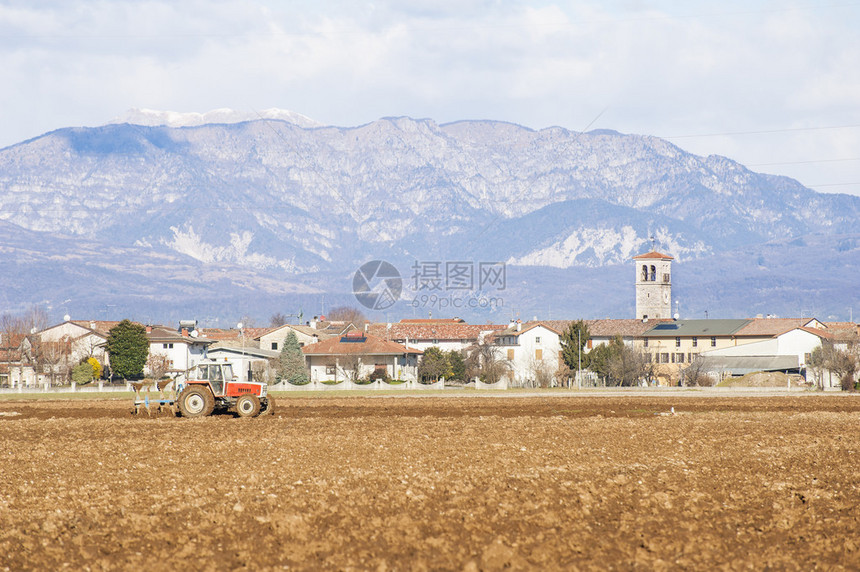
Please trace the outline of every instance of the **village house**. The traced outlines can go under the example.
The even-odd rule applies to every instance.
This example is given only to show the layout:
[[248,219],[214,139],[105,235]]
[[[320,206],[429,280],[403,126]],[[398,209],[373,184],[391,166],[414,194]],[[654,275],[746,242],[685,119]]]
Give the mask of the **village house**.
[[498,350],[499,358],[505,360],[509,365],[508,379],[510,384],[522,386],[551,386],[562,364],[561,355],[560,332],[541,322],[531,322],[526,324],[516,321],[511,327],[493,333],[493,341]]
[[355,330],[341,336],[304,346],[302,350],[306,358],[312,381],[337,381],[350,380],[354,381],[366,379],[374,372],[379,372],[392,379],[417,382],[418,359],[422,351]]
[[10,379],[27,386],[66,384],[71,383],[71,371],[78,363],[91,357],[97,359],[103,366],[107,364],[109,359],[105,352],[104,345],[110,329],[118,323],[114,321],[88,321],[67,319],[63,322],[27,336],[22,340],[17,352],[18,364],[9,364]]
[[368,334],[419,349],[423,351],[430,347],[436,347],[443,351],[463,351],[468,349],[489,333],[505,329],[507,326],[487,324],[468,324],[458,318],[450,319],[404,319],[397,323],[381,323],[367,324],[365,329]]
[[[340,336],[344,330],[332,329],[327,324],[323,324],[316,321],[312,321],[305,325],[298,325],[286,324],[282,326],[269,329],[254,338],[258,343],[260,348],[276,351],[283,349],[283,343],[291,331],[296,335],[300,347],[316,343],[320,341],[329,339]],[[350,326],[344,326],[346,329]]]
[[[180,322],[179,329],[166,326],[146,325],[146,335],[149,342],[149,358],[154,361],[160,358],[166,366],[165,374],[171,377],[187,374],[198,362],[207,357],[206,352],[209,345],[213,344],[214,340],[202,337],[196,327],[196,322]],[[148,366],[144,371],[148,375],[153,374]]]
[[32,382],[35,378],[32,367],[25,367],[23,358],[29,346],[29,341],[25,335],[20,333],[0,332],[0,388],[9,387],[13,388],[28,385],[27,381]]

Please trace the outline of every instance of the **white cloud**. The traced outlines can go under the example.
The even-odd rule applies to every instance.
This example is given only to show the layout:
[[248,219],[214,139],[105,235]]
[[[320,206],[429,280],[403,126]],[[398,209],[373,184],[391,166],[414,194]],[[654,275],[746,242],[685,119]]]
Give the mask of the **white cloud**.
[[[1,146],[65,126],[101,124],[133,107],[200,112],[223,107],[247,110],[277,107],[293,110],[328,124],[357,125],[388,115],[428,116],[441,122],[472,118],[500,119],[537,128],[554,125],[580,130],[606,109],[594,126],[663,136],[730,133],[860,124],[860,46],[855,40],[860,8],[850,5],[783,7],[757,3],[583,2],[458,1],[294,2],[275,5],[237,0],[170,2],[164,0],[90,2],[74,0],[0,4],[0,56],[8,89],[0,91]],[[675,144],[701,154],[724,154],[745,163],[794,163],[778,169],[808,183],[860,182],[860,163],[802,163],[815,159],[832,159],[855,148],[860,128],[674,139]],[[821,189],[860,193],[860,185]]]

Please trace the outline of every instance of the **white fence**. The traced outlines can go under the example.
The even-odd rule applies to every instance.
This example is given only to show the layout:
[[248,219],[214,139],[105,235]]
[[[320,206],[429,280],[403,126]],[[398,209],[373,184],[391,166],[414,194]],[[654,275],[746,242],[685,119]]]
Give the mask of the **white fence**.
[[444,379],[430,384],[424,384],[412,381],[396,384],[390,384],[380,380],[376,380],[366,384],[358,384],[348,380],[341,381],[337,383],[325,383],[315,380],[306,384],[300,385],[296,385],[286,382],[270,385],[269,391],[331,391],[354,390],[422,390],[445,389]]
[[129,392],[133,390],[130,384],[118,385],[100,383],[96,384],[89,384],[79,387],[74,382],[70,385],[62,385],[64,386],[46,384],[42,384],[38,386],[27,386],[19,384],[15,387],[6,387],[0,388],[0,394],[33,393],[98,393]]

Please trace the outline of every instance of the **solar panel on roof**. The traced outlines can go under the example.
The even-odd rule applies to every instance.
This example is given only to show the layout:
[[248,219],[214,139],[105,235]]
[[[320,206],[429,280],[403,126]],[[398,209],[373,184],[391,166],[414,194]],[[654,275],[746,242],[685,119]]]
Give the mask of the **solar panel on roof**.
[[366,342],[367,338],[364,336],[347,335],[342,337],[340,341],[343,343],[361,343]]

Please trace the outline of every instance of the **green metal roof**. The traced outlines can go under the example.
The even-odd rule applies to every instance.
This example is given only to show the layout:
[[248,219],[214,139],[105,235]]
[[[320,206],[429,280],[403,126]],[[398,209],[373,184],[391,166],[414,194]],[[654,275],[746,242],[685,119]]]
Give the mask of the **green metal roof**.
[[748,324],[751,320],[743,319],[711,319],[707,320],[677,320],[669,322],[661,322],[656,324],[642,335],[647,338],[664,337],[698,337],[729,336],[734,334]]

